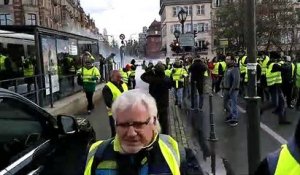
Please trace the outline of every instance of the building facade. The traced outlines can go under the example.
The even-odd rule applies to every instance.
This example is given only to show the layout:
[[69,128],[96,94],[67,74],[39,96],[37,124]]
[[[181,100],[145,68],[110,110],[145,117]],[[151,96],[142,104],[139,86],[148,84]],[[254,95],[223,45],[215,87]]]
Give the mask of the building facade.
[[156,58],[160,58],[161,56],[161,43],[162,45],[161,38],[161,22],[154,20],[150,26],[149,27],[147,31],[146,44],[146,57],[151,59]]
[[85,34],[89,33],[94,34],[99,34],[99,30],[97,28],[93,19],[88,15],[84,11],[80,5],[80,0],[0,0],[0,25],[35,25],[68,32],[78,34]]
[[198,51],[198,53],[207,57],[212,56],[212,50],[211,46],[212,42],[211,18],[212,8],[212,4],[211,0],[160,0],[160,11],[159,13],[161,17],[162,43],[162,50],[165,50],[167,56],[171,56],[175,54],[171,49],[170,44],[175,41],[174,31],[178,29],[181,33],[182,28],[179,22],[178,17],[178,12],[183,8],[188,14],[184,27],[184,33],[192,33],[197,32],[197,35],[195,39],[195,48],[202,48],[206,45],[208,49],[204,51]]
[[138,46],[139,53],[139,57],[145,57],[146,55],[146,49],[147,33],[148,27],[144,26],[142,31],[143,32],[139,33],[139,48]]

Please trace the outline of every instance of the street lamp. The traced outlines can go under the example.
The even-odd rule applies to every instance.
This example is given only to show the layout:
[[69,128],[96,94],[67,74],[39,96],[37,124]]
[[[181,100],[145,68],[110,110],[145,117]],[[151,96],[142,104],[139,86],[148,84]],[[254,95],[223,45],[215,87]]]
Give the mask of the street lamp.
[[187,13],[182,7],[181,9],[178,13],[178,17],[180,24],[181,22],[182,28],[182,34],[184,34],[184,24],[186,20],[188,14]]

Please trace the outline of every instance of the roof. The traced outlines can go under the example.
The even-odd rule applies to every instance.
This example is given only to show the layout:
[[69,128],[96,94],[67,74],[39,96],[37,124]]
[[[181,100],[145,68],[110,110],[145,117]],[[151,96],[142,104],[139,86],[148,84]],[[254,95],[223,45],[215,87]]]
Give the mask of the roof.
[[187,5],[206,3],[212,3],[212,0],[160,0],[160,9],[159,14],[161,15],[165,7],[165,6],[178,5]]
[[161,22],[154,20],[149,27],[147,31],[160,31],[161,29]]

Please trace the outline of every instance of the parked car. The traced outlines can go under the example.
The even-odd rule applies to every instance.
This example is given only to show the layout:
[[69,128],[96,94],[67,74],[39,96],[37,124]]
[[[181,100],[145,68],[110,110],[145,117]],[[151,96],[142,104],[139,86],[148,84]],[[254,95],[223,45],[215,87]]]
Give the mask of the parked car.
[[23,174],[49,174],[53,175],[60,174],[83,174],[88,148],[95,140],[95,132],[87,120],[82,118],[75,118],[71,116],[63,115],[59,115],[55,117],[50,114],[37,105],[22,96],[10,91],[0,88],[0,175]]

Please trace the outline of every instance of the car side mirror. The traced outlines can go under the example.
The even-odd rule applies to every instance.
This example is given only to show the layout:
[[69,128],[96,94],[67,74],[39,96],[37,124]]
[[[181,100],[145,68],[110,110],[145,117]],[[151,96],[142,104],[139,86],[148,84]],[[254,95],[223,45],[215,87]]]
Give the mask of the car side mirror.
[[68,134],[66,135],[77,133],[78,131],[78,127],[77,122],[75,118],[71,116],[62,115],[58,115],[57,118],[57,122],[59,129],[60,130],[62,134]]

